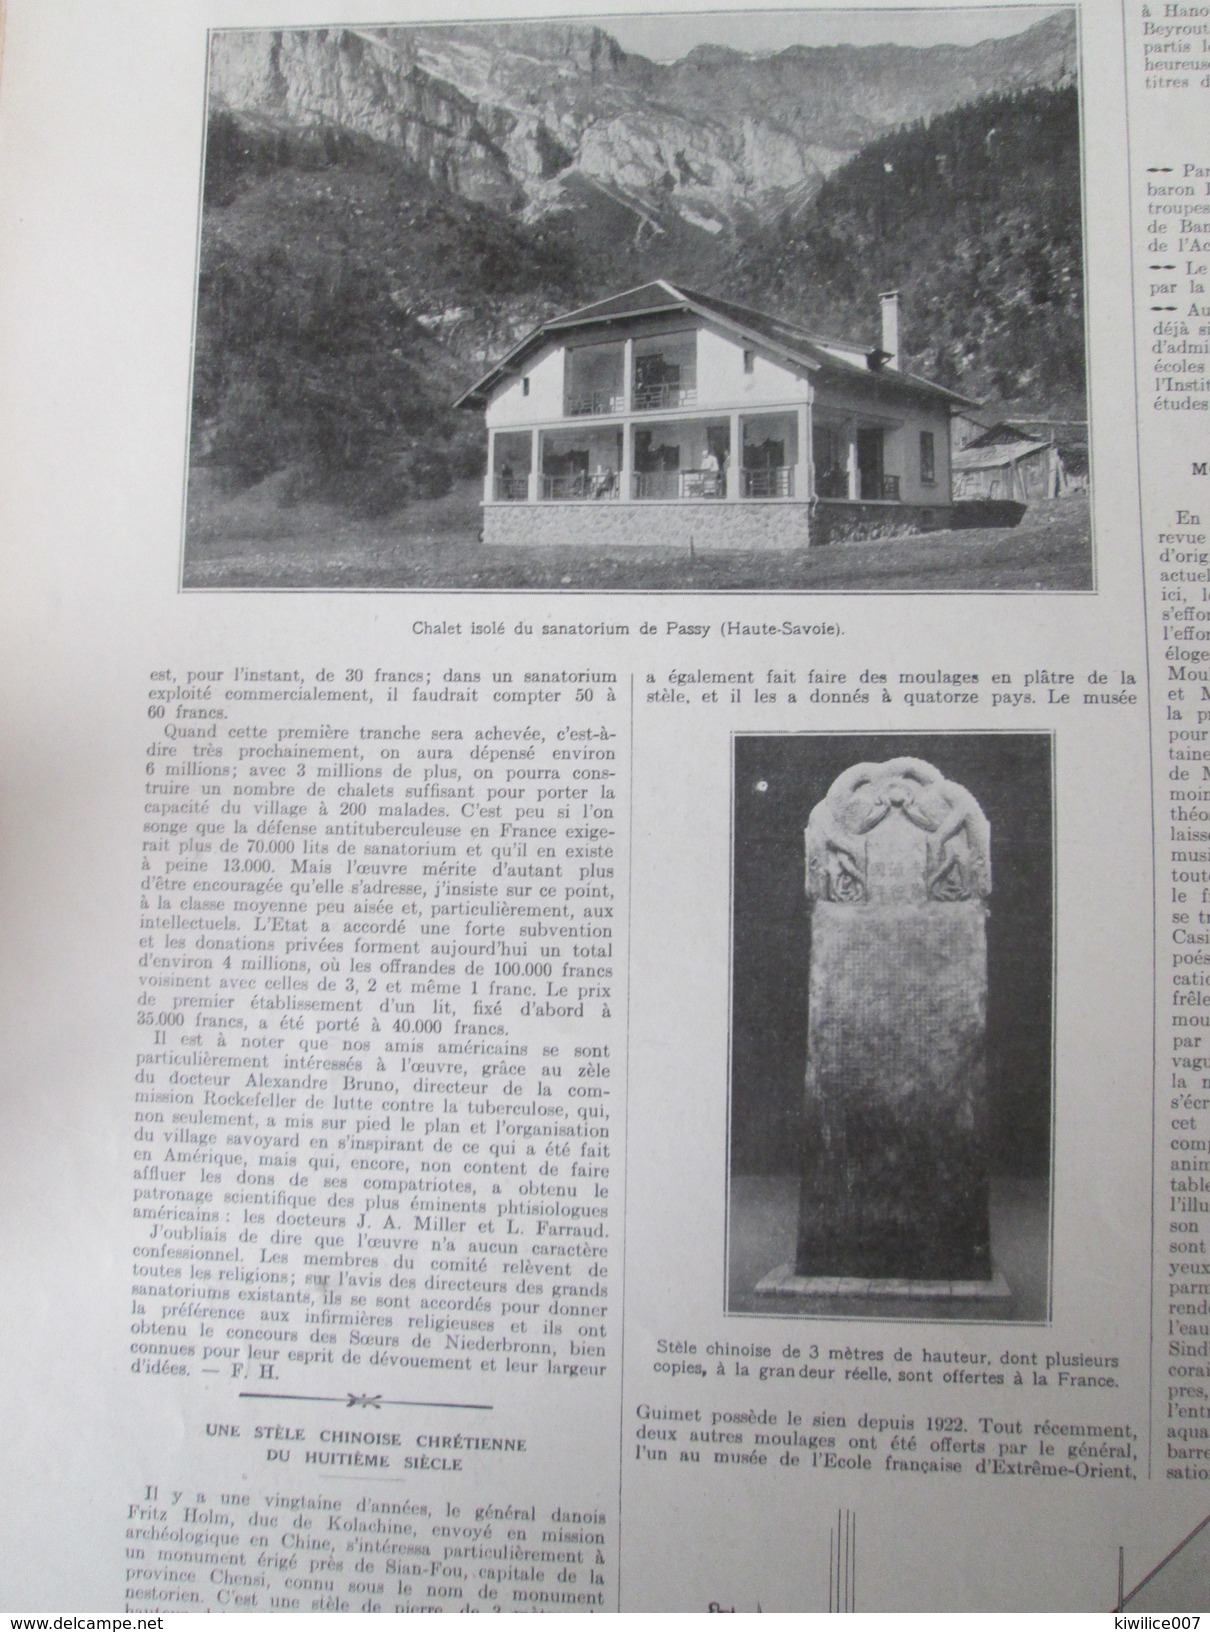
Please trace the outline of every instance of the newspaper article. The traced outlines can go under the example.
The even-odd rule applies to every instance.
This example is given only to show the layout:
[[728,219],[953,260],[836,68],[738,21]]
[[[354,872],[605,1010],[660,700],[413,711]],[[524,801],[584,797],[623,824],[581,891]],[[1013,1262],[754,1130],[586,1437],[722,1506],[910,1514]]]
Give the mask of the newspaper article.
[[1210,15],[1184,0],[1082,0],[1082,4],[601,9],[560,0],[524,11],[373,0],[345,17],[314,0],[8,3],[0,89],[0,504],[9,580],[3,608],[5,1424],[0,1606],[14,1616],[167,1614],[1068,1611],[1196,1617],[1210,1599],[1210,1057],[1208,459]]

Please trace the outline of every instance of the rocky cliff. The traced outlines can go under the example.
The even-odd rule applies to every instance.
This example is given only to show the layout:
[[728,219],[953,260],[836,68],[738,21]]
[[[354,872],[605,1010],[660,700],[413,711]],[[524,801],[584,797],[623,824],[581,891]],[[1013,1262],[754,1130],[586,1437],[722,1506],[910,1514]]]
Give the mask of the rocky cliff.
[[212,42],[210,106],[254,127],[288,136],[331,132],[380,143],[400,153],[431,181],[464,197],[536,219],[567,204],[569,181],[599,189],[657,223],[674,216],[716,234],[744,212],[764,215],[809,198],[826,176],[877,135],[991,93],[1060,82],[1075,73],[1075,13],[1061,11],[1014,37],[964,47],[838,46],[752,54],[703,45],[665,65],[626,53],[608,33],[588,24],[493,24],[363,30],[223,31]]

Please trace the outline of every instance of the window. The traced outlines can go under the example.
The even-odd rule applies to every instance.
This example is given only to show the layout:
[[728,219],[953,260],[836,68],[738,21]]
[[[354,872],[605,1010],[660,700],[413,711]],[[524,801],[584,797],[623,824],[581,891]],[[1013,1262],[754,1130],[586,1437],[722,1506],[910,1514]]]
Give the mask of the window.
[[743,366],[745,374],[752,374],[754,371],[755,357],[755,352],[750,349],[743,350]]
[[530,379],[527,375],[522,378],[522,393],[526,398],[530,393]]
[[936,478],[935,449],[935,434],[930,431],[921,431],[920,436],[920,479],[922,484],[935,486]]

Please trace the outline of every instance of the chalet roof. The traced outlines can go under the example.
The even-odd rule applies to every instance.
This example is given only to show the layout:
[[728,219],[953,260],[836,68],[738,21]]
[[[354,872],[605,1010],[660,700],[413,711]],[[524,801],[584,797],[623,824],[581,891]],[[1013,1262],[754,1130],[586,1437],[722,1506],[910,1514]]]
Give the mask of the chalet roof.
[[1010,465],[1041,452],[1048,452],[1052,445],[1049,441],[1020,438],[1011,442],[988,443],[984,442],[972,443],[953,452],[951,460],[952,467],[955,472],[998,468]]
[[687,308],[687,295],[661,279],[601,300],[552,320],[542,327],[547,331],[554,331],[587,323],[655,313],[681,311]]
[[[593,303],[543,323],[518,342],[487,374],[458,398],[455,406],[484,407],[496,386],[518,370],[548,339],[574,330],[606,327],[644,316],[693,314],[728,329],[740,339],[758,343],[795,367],[878,380],[915,392],[938,396],[955,405],[970,405],[970,400],[915,373],[882,368],[886,355],[876,346],[854,342],[829,341],[789,321],[725,299],[687,289],[660,279]],[[832,346],[866,356],[864,365],[837,355]]]
[[990,445],[996,442],[1031,439],[1071,443],[1087,443],[1088,422],[1086,418],[1056,417],[1045,414],[1017,413],[1010,419],[996,419],[998,408],[985,404],[980,410],[969,409],[957,416],[964,424],[976,429],[967,445]]
[[965,445],[969,448],[988,448],[998,445],[1023,442],[1033,440],[1039,440],[1038,433],[1026,422],[999,421],[989,426],[979,435]]

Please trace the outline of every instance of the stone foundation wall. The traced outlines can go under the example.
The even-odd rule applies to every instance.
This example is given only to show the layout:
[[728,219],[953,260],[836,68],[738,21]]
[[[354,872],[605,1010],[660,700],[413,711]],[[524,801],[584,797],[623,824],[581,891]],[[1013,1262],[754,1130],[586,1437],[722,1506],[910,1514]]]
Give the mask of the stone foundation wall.
[[1027,509],[1025,504],[1012,500],[965,500],[955,502],[952,508],[950,526],[956,530],[990,528],[1012,528],[1019,524]]
[[818,501],[812,520],[810,504],[798,502],[747,502],[733,505],[723,501],[662,503],[570,502],[545,501],[540,503],[489,503],[483,507],[483,540],[487,545],[573,546],[591,549],[648,546],[707,552],[745,552],[792,549],[821,544],[897,538],[948,529],[952,524],[952,506],[833,501]]
[[564,503],[546,501],[537,504],[515,503],[485,504],[483,511],[483,541],[489,545],[572,545],[590,550],[637,546],[661,547],[708,552],[746,552],[803,548],[810,542],[810,505],[796,502],[732,503],[721,501],[662,503],[591,501]]
[[917,505],[823,500],[817,504],[811,540],[815,544],[837,543],[896,538],[947,529],[951,524],[951,507],[946,505]]

